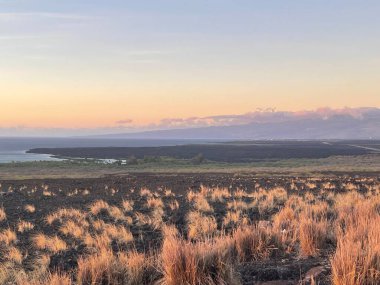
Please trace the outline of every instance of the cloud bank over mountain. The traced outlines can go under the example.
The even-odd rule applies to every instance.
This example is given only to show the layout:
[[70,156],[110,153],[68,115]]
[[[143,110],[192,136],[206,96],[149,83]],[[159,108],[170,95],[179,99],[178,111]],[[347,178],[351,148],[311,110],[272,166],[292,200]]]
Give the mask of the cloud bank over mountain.
[[254,112],[241,115],[234,115],[216,116],[199,118],[177,119],[171,119],[163,120],[159,127],[168,129],[164,130],[150,131],[131,134],[117,134],[111,135],[112,137],[127,138],[165,138],[176,139],[180,138],[199,139],[380,139],[380,109],[376,108],[352,108],[336,109],[325,108],[312,111],[286,112],[271,110],[259,110]]
[[277,111],[273,109],[258,109],[249,113],[237,115],[225,115],[201,117],[179,118],[166,118],[155,124],[141,125],[134,125],[133,119],[122,119],[115,123],[115,126],[87,129],[36,129],[23,127],[11,128],[0,128],[0,135],[7,136],[18,136],[22,135],[29,136],[83,136],[87,135],[118,138],[140,138],[144,139],[155,138],[180,139],[184,138],[193,139],[376,139],[380,139],[380,108],[345,108],[341,109],[321,108],[316,110],[291,112],[287,111]]

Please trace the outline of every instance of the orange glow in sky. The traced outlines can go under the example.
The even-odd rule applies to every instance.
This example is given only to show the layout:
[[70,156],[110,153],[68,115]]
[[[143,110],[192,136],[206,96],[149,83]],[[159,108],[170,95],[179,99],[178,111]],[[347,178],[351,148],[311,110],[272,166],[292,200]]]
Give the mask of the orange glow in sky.
[[54,1],[32,0],[28,2],[8,1],[0,4],[0,127],[83,128],[112,127],[129,120],[131,125],[138,126],[157,123],[164,118],[182,118],[247,113],[259,108],[273,107],[278,110],[291,111],[329,107],[333,108],[352,107],[380,107],[380,62],[379,58],[380,40],[378,9],[380,4],[371,7],[358,3],[347,3],[343,9],[338,0],[326,3],[291,1],[286,5],[278,5],[277,1],[211,1],[208,6],[202,1],[191,1],[180,5],[174,1],[155,1],[149,4],[138,1],[94,1],[90,7],[83,1]]

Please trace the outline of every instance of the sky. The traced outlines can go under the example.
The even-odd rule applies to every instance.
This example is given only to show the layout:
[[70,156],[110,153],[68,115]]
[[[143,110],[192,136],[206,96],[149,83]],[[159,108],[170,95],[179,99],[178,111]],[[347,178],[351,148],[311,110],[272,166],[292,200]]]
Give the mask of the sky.
[[166,120],[240,114],[268,108],[285,111],[311,110],[323,107],[337,108],[352,107],[380,107],[380,1],[322,0],[309,1],[301,0],[275,1],[235,0],[153,0],[149,1],[103,0],[0,0],[0,130],[51,129],[134,129],[154,125],[164,125]]

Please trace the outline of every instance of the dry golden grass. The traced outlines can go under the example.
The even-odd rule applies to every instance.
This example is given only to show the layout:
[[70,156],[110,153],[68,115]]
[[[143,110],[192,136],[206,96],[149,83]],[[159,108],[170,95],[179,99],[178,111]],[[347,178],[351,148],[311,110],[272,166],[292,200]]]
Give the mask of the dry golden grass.
[[142,188],[140,191],[140,195],[143,197],[151,197],[153,196],[152,192],[148,189],[146,188]]
[[[49,261],[50,263],[50,257],[46,255],[42,255],[35,258],[32,263],[29,264],[29,269],[25,271],[21,269],[20,258],[22,260],[22,256],[20,257],[18,252],[14,250],[14,258],[20,259],[18,261],[12,261],[12,263],[7,263],[0,265],[0,284],[13,285],[61,285],[72,284],[69,275],[62,273],[55,272],[53,273],[48,271]],[[4,271],[5,275],[2,275],[2,269],[7,269]],[[57,277],[63,277],[60,279]]]
[[28,204],[24,206],[24,210],[29,213],[34,213],[35,211],[35,206],[30,204]]
[[178,208],[179,210],[179,202],[176,200],[173,201],[169,203],[169,208],[173,211],[177,210]]
[[306,210],[307,214],[312,217],[312,218],[317,220],[326,219],[328,218],[329,214],[332,215],[333,213],[333,209],[329,207],[328,203],[323,201],[318,201],[313,204],[308,206]]
[[78,260],[77,281],[79,285],[88,285],[107,284],[118,285],[127,284],[127,269],[126,264],[120,262],[117,256],[116,256],[110,251],[102,251],[95,255],[90,256],[86,257],[82,257]]
[[163,276],[164,276],[160,283],[167,285],[174,285],[183,284],[194,285],[203,284],[208,285],[231,284],[239,284],[238,279],[234,276],[233,267],[230,260],[230,252],[225,249],[226,240],[223,240],[223,246],[218,246],[217,240],[207,240],[203,242],[193,243],[185,241],[174,233],[169,233],[166,231],[161,254],[161,265]]
[[102,243],[106,249],[113,239],[114,240],[119,243],[129,243],[133,241],[133,235],[128,229],[121,225],[108,224],[101,220],[93,221],[92,226],[98,233],[98,235],[92,236],[88,234],[85,235],[85,243],[89,246],[94,246],[97,248],[101,248]]
[[[363,185],[359,185],[359,180],[348,179],[342,184],[329,184],[328,180],[299,178],[286,186],[299,192],[290,196],[277,182],[271,189],[264,188],[265,183],[256,183],[253,191],[228,188],[212,188],[201,186],[200,191],[188,191],[187,196],[175,195],[168,189],[157,188],[155,192],[142,188],[140,201],[123,200],[114,205],[116,198],[95,201],[84,211],[77,209],[59,209],[45,216],[47,231],[36,235],[28,233],[34,225],[27,219],[12,221],[13,217],[8,215],[9,228],[0,230],[0,284],[31,285],[97,285],[180,284],[193,285],[240,284],[234,271],[240,263],[259,263],[272,257],[281,258],[287,264],[296,258],[307,258],[311,256],[326,260],[329,255],[332,271],[331,282],[335,285],[380,284],[380,202],[380,190],[375,179],[362,181]],[[67,249],[74,250],[80,247],[84,249],[78,263],[78,270],[74,269],[67,275],[49,271],[50,257]],[[177,223],[176,215],[185,215],[188,228],[178,228],[186,237],[179,234],[177,228],[165,226],[165,223]],[[25,234],[32,241],[33,249],[23,247]],[[149,235],[161,237],[161,229],[163,238],[150,247],[152,239]],[[33,205],[25,205],[24,210],[30,213],[36,211]],[[13,227],[20,233],[20,245]],[[112,195],[112,187],[106,190]],[[80,194],[82,189],[71,193]],[[184,204],[180,209],[179,201]],[[27,264],[28,270],[22,269]],[[5,212],[3,220],[7,219]],[[182,212],[183,208],[189,212]]]
[[109,204],[106,202],[102,200],[98,200],[91,204],[89,208],[91,213],[94,215],[98,215],[99,213],[103,211],[107,211],[109,208]]
[[159,208],[154,208],[150,215],[150,219],[151,221],[150,225],[156,230],[161,228],[163,224],[163,220],[164,212],[163,208],[157,207]]
[[216,233],[217,228],[217,224],[215,218],[212,216],[204,216],[202,213],[198,212],[190,212],[187,217],[188,227],[188,238],[193,239],[198,239],[203,238],[210,237]]
[[47,190],[43,190],[42,195],[45,196],[49,197],[54,196],[56,196],[54,195],[56,194],[51,191]]
[[75,196],[78,195],[79,192],[78,189],[74,189],[73,191],[67,193],[66,195],[69,197]]
[[42,271],[46,271],[48,268],[51,259],[49,254],[39,254],[34,260],[33,265],[35,268],[36,269]]
[[210,190],[210,195],[211,201],[215,202],[217,201],[223,203],[221,202],[225,202],[225,199],[227,199],[231,197],[232,196],[230,192],[227,188],[221,188],[217,187]]
[[150,226],[155,230],[161,228],[163,221],[164,210],[162,208],[158,207],[159,208],[154,208],[150,214],[151,215],[144,214],[140,212],[136,212],[134,216],[135,217],[136,225],[139,226],[149,225]]
[[168,188],[164,189],[164,195],[167,197],[175,197],[175,195],[172,191],[171,189],[166,189]]
[[305,193],[304,196],[304,200],[308,203],[313,203],[317,200],[316,199],[315,195],[311,192],[309,192],[309,191]]
[[3,207],[0,207],[0,221],[6,220],[6,213]]
[[288,251],[293,250],[297,239],[298,230],[297,227],[297,219],[296,212],[289,206],[285,206],[282,210],[277,213],[273,218],[273,230],[278,236],[281,242],[287,247]]
[[104,233],[101,234],[91,235],[87,233],[83,238],[83,241],[86,246],[96,252],[100,252],[106,250],[110,250],[110,246],[112,241],[111,237]]
[[37,249],[44,249],[54,253],[66,250],[67,246],[65,242],[57,236],[50,237],[45,235],[41,233],[40,233],[31,238],[34,245]]
[[262,196],[266,198],[263,199],[258,201],[258,209],[261,216],[269,215],[273,213],[276,208],[276,205],[275,200],[273,195],[269,195],[271,196]]
[[66,220],[70,219],[77,220],[83,220],[86,218],[86,214],[81,211],[77,209],[69,208],[64,208],[56,211],[50,214],[46,217],[46,222],[50,225],[57,221],[61,223]]
[[149,260],[148,262],[148,257],[143,253],[139,253],[135,251],[132,252],[128,254],[125,253],[119,254],[119,259],[121,263],[125,264],[127,270],[127,274],[129,277],[128,284],[144,284],[144,266],[148,266]]
[[187,198],[189,202],[193,202],[194,201],[196,197],[198,197],[199,194],[191,190],[190,189],[187,193]]
[[13,264],[15,263],[9,263],[5,262],[0,264],[0,284],[8,285],[20,285],[24,284],[20,282],[23,278],[25,281],[26,275],[26,274],[24,270],[18,268]]
[[70,276],[68,274],[56,273],[52,273],[54,274],[49,274],[45,282],[44,281],[44,285],[72,285],[73,283]]
[[62,226],[59,229],[59,231],[65,235],[74,237],[79,239],[80,238],[84,236],[88,229],[89,225],[86,221],[82,221],[74,222],[73,220],[69,220],[65,222],[64,222]]
[[135,251],[130,251],[132,252],[118,254],[119,261],[126,266],[127,270],[128,281],[126,284],[130,285],[151,284],[157,279],[158,273],[156,267],[156,259],[154,255],[150,256],[144,253],[139,253]]
[[318,221],[310,217],[306,216],[301,216],[300,219],[299,224],[300,229],[299,230],[300,252],[299,253],[301,257],[317,256],[320,250],[325,244],[327,236],[327,232],[329,228],[327,220],[323,219]]
[[133,236],[131,232],[129,230],[122,226],[118,226],[112,225],[107,224],[104,229],[104,233],[113,239],[120,243],[128,243],[133,241]]
[[357,184],[356,186],[354,183],[348,182],[350,183],[346,183],[344,186],[345,189],[349,191],[354,191],[358,190]]
[[244,220],[243,216],[242,211],[238,210],[239,211],[228,211],[223,219],[223,225],[226,226],[236,226],[240,224],[246,224],[248,223],[248,219],[245,218]]
[[31,222],[25,221],[21,220],[23,221],[19,221],[17,225],[17,231],[21,233],[25,233],[24,232],[32,230],[34,227],[34,226]]
[[334,285],[375,284],[380,284],[380,216],[378,210],[380,204],[379,197],[365,198],[351,192],[348,194],[339,196],[337,202],[338,217],[336,226],[337,242],[337,248],[335,254],[331,257],[332,275],[332,281]]
[[21,264],[23,260],[23,256],[19,249],[13,246],[9,247],[8,246],[6,253],[6,258],[9,260],[18,264]]
[[288,199],[285,204],[286,207],[289,207],[293,209],[297,214],[303,210],[306,206],[306,202],[304,200],[301,196],[294,195],[290,195]]
[[310,182],[306,182],[305,185],[308,189],[312,190],[316,188],[317,188],[317,186],[315,182],[309,181]]
[[134,202],[130,200],[123,200],[122,202],[122,206],[124,210],[128,212],[133,211]]
[[111,206],[108,208],[108,212],[111,217],[116,221],[120,221],[125,220],[126,217],[125,216],[122,210],[115,206]]
[[289,206],[287,206],[283,208],[273,217],[273,225],[275,230],[279,231],[290,230],[293,225],[294,222],[296,217],[296,212]]
[[199,195],[201,195],[205,197],[207,197],[212,189],[204,185],[201,185],[199,191]]
[[6,229],[1,232],[0,233],[0,244],[2,243],[8,246],[9,245],[17,241],[17,236],[15,232],[8,228],[9,229]]
[[104,221],[100,219],[96,220],[93,220],[91,224],[94,229],[98,232],[102,232],[106,225]]
[[260,260],[269,258],[274,249],[278,249],[278,243],[271,231],[271,229],[255,226],[251,226],[247,227],[242,227],[238,228],[234,234],[234,238],[238,259],[243,262],[255,260]]
[[235,199],[227,203],[227,208],[230,209],[237,211],[242,210],[246,210],[250,208],[250,204],[249,206],[248,203],[245,202],[240,200],[235,200]]
[[146,215],[140,212],[135,212],[135,215],[134,215],[136,222],[137,226],[150,225],[152,222],[152,220],[149,215]]
[[334,190],[336,187],[336,185],[329,181],[328,182],[324,182],[322,185],[322,189],[330,190]]
[[198,195],[194,200],[194,207],[199,211],[205,212],[209,212],[210,213],[214,211],[214,210],[210,205],[207,200],[203,195]]
[[242,189],[238,189],[234,192],[233,193],[233,197],[236,198],[243,199],[241,198],[248,197],[248,193],[244,190]]
[[277,187],[269,190],[269,195],[273,195],[274,197],[274,199],[277,205],[282,205],[287,201],[288,197],[287,191],[282,187]]
[[104,189],[106,190],[106,194],[113,196],[120,190],[113,188],[107,188],[109,189]]
[[147,201],[147,207],[150,208],[155,208],[160,207],[162,208],[164,206],[163,201],[159,198],[148,198]]
[[279,208],[280,206],[284,205],[288,198],[288,197],[287,193],[285,189],[281,187],[277,187],[269,190],[262,189],[260,188],[258,192],[253,193],[253,197],[256,199],[256,203],[258,207],[259,213],[263,216],[273,214],[273,212]]
[[78,260],[77,283],[81,285],[95,285],[99,284],[120,285],[130,285],[151,284],[157,277],[157,272],[155,268],[155,260],[153,256],[148,256],[143,253],[138,253],[134,251],[127,253],[120,253],[116,256],[111,250],[103,249],[99,253],[88,256],[83,256]]

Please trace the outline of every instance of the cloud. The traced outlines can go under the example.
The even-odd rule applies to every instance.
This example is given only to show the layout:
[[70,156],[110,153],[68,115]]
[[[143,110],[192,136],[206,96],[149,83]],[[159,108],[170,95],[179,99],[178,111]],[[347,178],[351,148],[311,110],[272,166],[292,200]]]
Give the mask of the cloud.
[[294,112],[284,111],[277,111],[270,108],[268,109],[258,109],[252,112],[241,114],[223,115],[199,117],[177,118],[167,118],[163,119],[157,123],[141,125],[133,123],[133,119],[123,119],[115,122],[115,126],[92,128],[33,128],[24,126],[8,127],[0,127],[0,136],[81,136],[106,134],[129,133],[144,131],[170,129],[193,128],[201,127],[241,125],[253,123],[272,123],[289,121],[321,118],[326,120],[335,116],[349,116],[356,119],[361,119],[368,115],[374,114],[380,116],[380,108],[344,108],[340,109],[322,108],[315,110],[308,110]]
[[3,12],[1,13],[0,14],[0,20],[7,21],[32,19],[41,18],[59,19],[68,20],[85,20],[94,18],[95,17],[86,15],[78,14],[62,13],[44,12]]
[[32,39],[30,40],[39,39],[45,38],[43,36],[29,35],[0,35],[0,41],[10,41],[23,40],[27,40]]
[[126,51],[125,54],[131,56],[146,56],[163,55],[168,55],[174,53],[173,51],[165,50],[129,50],[131,51]]
[[121,125],[130,124],[134,121],[131,119],[123,119],[125,120],[120,120],[115,122],[116,124]]
[[5,137],[18,137],[22,136],[29,137],[55,137],[78,136],[86,136],[91,135],[106,134],[124,132],[131,132],[132,129],[127,128],[122,126],[109,127],[89,128],[51,128],[33,127],[17,126],[15,127],[0,127],[0,136]]
[[200,117],[178,118],[166,118],[160,121],[160,123],[156,126],[161,127],[194,127],[217,126],[225,126],[232,125],[247,124],[256,121],[256,122],[263,121],[266,117],[268,120],[268,117],[272,118],[280,114],[284,114],[281,112],[277,113],[271,108],[269,109],[259,109],[253,112],[242,114],[238,114],[220,115]]
[[301,118],[306,119],[319,118],[328,119],[334,116],[350,116],[358,119],[362,118],[364,114],[372,110],[380,110],[376,108],[346,108],[341,109],[321,108],[314,110],[305,110],[296,112],[282,111],[277,111],[273,108],[258,109],[252,112],[241,114],[223,115],[200,117],[178,118],[165,118],[158,123],[149,127],[160,129],[164,128],[168,129],[173,128],[192,128],[196,127],[219,126],[240,125],[252,123],[268,123],[281,122],[293,120],[297,120]]

